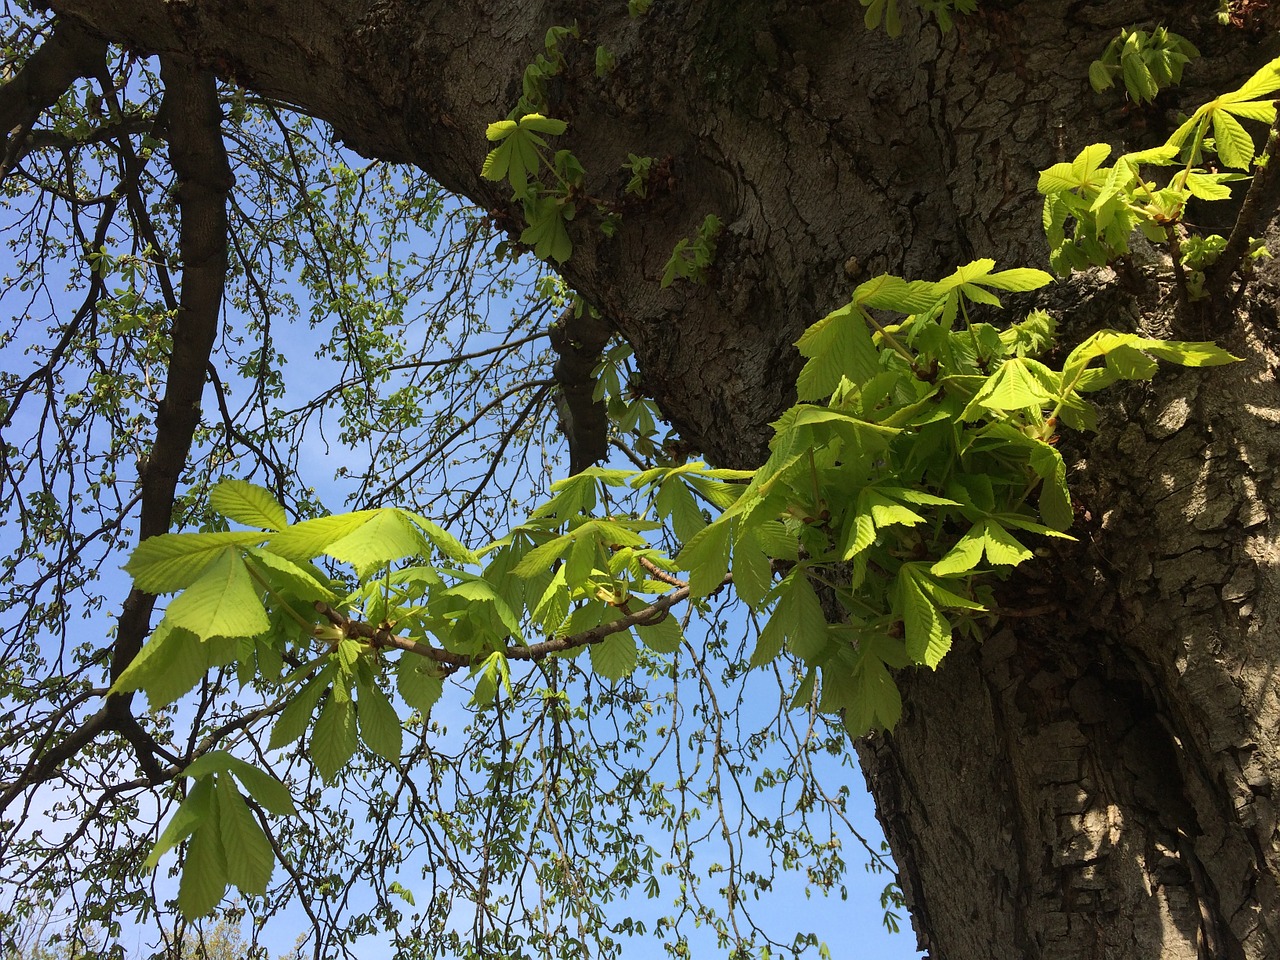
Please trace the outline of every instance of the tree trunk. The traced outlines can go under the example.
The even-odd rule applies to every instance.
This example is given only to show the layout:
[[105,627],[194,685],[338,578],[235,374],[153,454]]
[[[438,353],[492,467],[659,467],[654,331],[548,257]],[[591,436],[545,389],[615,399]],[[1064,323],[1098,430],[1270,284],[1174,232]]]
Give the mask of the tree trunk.
[[[1036,172],[1098,140],[1129,150],[1161,143],[1176,114],[1238,84],[1277,51],[1274,32],[1262,38],[1216,23],[1214,2],[988,0],[945,35],[906,5],[903,37],[865,32],[856,0],[658,0],[646,16],[629,18],[623,3],[368,0],[363,3],[118,0],[55,0],[55,9],[106,38],[145,52],[180,50],[229,78],[330,122],[356,151],[416,165],[504,217],[516,216],[506,188],[480,179],[486,125],[508,113],[548,26],[578,22],[583,40],[566,46],[567,69],[551,84],[549,113],[571,123],[563,142],[585,166],[592,195],[621,199],[627,153],[655,156],[668,171],[607,240],[585,213],[570,226],[575,250],[563,273],[635,346],[648,391],[694,446],[725,466],[759,463],[771,420],[792,400],[798,332],[844,300],[856,281],[883,271],[937,278],[971,257],[994,256],[1003,267],[1044,263]],[[1258,280],[1241,303],[1210,308],[1192,338],[1217,338],[1247,361],[1233,368],[1171,375],[1114,399],[1099,433],[1072,450],[1080,502],[1079,544],[1051,551],[1002,592],[1003,623],[983,645],[958,643],[939,671],[902,677],[908,709],[896,731],[858,745],[903,877],[921,944],[933,958],[1272,958],[1280,956],[1280,840],[1274,794],[1280,784],[1280,548],[1277,544],[1277,282]],[[1192,39],[1206,56],[1188,68],[1184,86],[1146,110],[1088,90],[1087,66],[1120,26],[1161,21]],[[1066,330],[1159,325],[1172,294],[1156,260],[1119,278],[1103,270],[1059,289],[1057,312]],[[657,283],[674,245],[713,212],[726,224],[706,284]],[[593,69],[596,44],[614,53],[618,69],[598,80]]]

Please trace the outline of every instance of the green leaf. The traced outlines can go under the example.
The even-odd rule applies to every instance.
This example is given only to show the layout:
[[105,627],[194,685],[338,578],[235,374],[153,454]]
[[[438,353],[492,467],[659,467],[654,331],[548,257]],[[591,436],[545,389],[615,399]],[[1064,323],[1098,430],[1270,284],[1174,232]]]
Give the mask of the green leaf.
[[396,668],[397,689],[404,700],[410,707],[420,712],[425,719],[443,693],[443,680],[438,666],[425,658],[403,652],[397,661]]
[[372,512],[364,523],[344,536],[329,543],[323,550],[326,554],[339,560],[351,564],[362,578],[391,563],[405,558],[429,554],[430,548],[423,535],[410,520],[396,509],[381,509]]
[[1189,367],[1210,367],[1237,362],[1241,360],[1211,342],[1188,342],[1145,339],[1139,342],[1143,350],[1166,361]]
[[894,311],[906,315],[925,313],[938,302],[940,295],[937,284],[927,281],[909,281],[890,275],[880,275],[861,284],[855,289],[852,299],[853,305]]
[[292,698],[281,712],[274,725],[268,747],[272,750],[279,749],[297,740],[305,731],[320,697],[324,693],[336,672],[336,665],[329,663],[304,685]]
[[352,701],[348,698],[339,698],[332,691],[317,720],[312,733],[309,751],[317,771],[326,783],[332,783],[341,769],[348,763],[355,751],[357,744],[355,721]]
[[144,862],[143,869],[154,869],[163,855],[189,836],[208,818],[210,810],[210,802],[213,791],[213,783],[211,777],[196,782],[171,819]]
[[602,678],[612,681],[620,680],[631,675],[637,663],[637,649],[635,640],[628,629],[608,636],[600,642],[590,645],[590,659],[593,671]]
[[552,539],[528,551],[512,571],[515,576],[528,579],[548,570],[572,548],[574,542],[567,534]]
[[273,553],[297,563],[308,561],[323,554],[329,545],[356,531],[367,522],[374,512],[365,510],[307,520],[290,526],[272,536],[266,547]]
[[228,771],[233,773],[254,799],[258,803],[270,812],[280,816],[297,816],[297,809],[287,787],[272,775],[238,758],[228,755]]
[[1218,101],[1235,104],[1244,101],[1256,100],[1272,93],[1280,89],[1280,58],[1275,58],[1261,68],[1244,84],[1238,89],[1220,97]]
[[817,596],[802,567],[795,567],[779,585],[778,590],[779,598],[775,616],[781,618],[781,625],[785,631],[789,650],[807,663],[817,663],[826,652],[828,636],[826,619]]
[[307,601],[331,601],[336,598],[328,586],[322,583],[305,568],[268,550],[251,546],[244,550],[251,563],[263,568],[260,572],[266,580],[278,588],[286,589],[299,599]]
[[770,559],[763,550],[754,528],[747,528],[738,539],[733,549],[732,569],[735,589],[739,597],[751,607],[757,609],[770,588],[772,581],[772,572]]
[[236,522],[270,531],[282,530],[288,523],[285,511],[268,489],[242,480],[228,478],[222,480],[209,491],[209,503],[212,508],[225,517]]
[[754,668],[766,665],[774,661],[782,651],[786,637],[786,630],[783,622],[783,618],[776,607],[759,634],[755,648],[749,660],[749,666]]
[[175,592],[190,586],[213,560],[229,547],[259,543],[265,538],[263,533],[237,531],[213,533],[165,534],[148,538],[135,548],[124,568],[139,589],[149,593],[160,594]]
[[1228,167],[1244,170],[1248,170],[1252,163],[1254,155],[1254,146],[1252,138],[1239,122],[1225,110],[1217,110],[1212,115],[1215,149],[1220,160]]
[[375,683],[357,683],[358,692],[357,715],[360,737],[371,750],[394,765],[399,765],[402,748],[402,729],[400,719],[385,695]]
[[1038,504],[1041,517],[1045,524],[1052,529],[1060,532],[1069,529],[1075,519],[1065,478],[1066,467],[1059,454],[1054,450],[1056,457],[1052,472],[1044,477]]
[[254,637],[266,632],[270,624],[257,587],[249,574],[237,548],[227,547],[214,557],[196,581],[170,603],[166,611],[166,619],[176,627],[188,630],[203,639],[215,637]]
[[906,651],[914,662],[935,668],[951,647],[951,626],[921,584],[918,564],[908,563],[902,566],[894,582],[895,608],[903,618]]
[[1005,361],[1000,367],[986,382],[963,412],[962,418],[967,421],[981,419],[983,410],[1000,411],[1042,407],[1052,401],[1053,397],[1029,366],[1036,362],[1023,358],[1012,358]]
[[551,578],[541,597],[531,612],[535,621],[542,626],[544,632],[553,633],[563,622],[568,613],[570,605],[570,590],[566,580],[565,568],[562,564]]
[[474,565],[479,561],[475,552],[464,545],[447,531],[426,517],[416,512],[402,511],[402,515],[410,518],[419,527],[426,538],[443,556],[460,565]]
[[844,376],[857,385],[863,383],[879,372],[879,353],[874,344],[862,310],[852,304],[829,314],[806,330],[797,343],[799,351],[809,359],[799,375],[797,389],[800,400],[820,399],[831,395]]
[[706,527],[708,522],[699,508],[685,481],[679,476],[670,476],[662,481],[654,501],[654,507],[658,517],[670,517],[673,531],[680,542],[686,543]]
[[219,833],[226,863],[226,879],[246,895],[264,896],[274,865],[274,857],[269,841],[230,778],[224,775],[217,778],[217,800]]
[[228,883],[228,868],[221,838],[219,800],[217,792],[211,789],[209,793],[208,813],[193,832],[191,841],[188,845],[179,886],[178,901],[179,908],[186,919],[195,919],[211,912],[222,898]]
[[669,611],[666,616],[653,624],[635,626],[637,634],[646,647],[658,654],[672,654],[678,652],[684,638],[679,618]]
[[527,198],[524,205],[525,216],[528,226],[521,232],[520,241],[533,247],[535,255],[544,260],[553,260],[560,264],[565,262],[572,256],[572,243],[566,230],[566,220],[572,218],[570,208],[562,199],[554,197]]
[[689,571],[689,583],[692,596],[706,596],[721,585],[729,568],[729,540],[732,527],[727,519],[721,519],[703,529],[684,546],[675,559],[681,569]]
[[962,573],[974,569],[982,559],[985,543],[985,521],[973,526],[941,559],[932,565],[930,569],[935,575],[944,576]]

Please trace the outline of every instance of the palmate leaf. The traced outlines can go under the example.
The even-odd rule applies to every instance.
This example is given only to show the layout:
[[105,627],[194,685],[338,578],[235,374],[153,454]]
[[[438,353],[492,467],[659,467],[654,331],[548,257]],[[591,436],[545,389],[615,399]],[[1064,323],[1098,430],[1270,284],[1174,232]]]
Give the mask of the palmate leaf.
[[1253,139],[1236,118],[1222,108],[1214,112],[1212,118],[1215,151],[1224,165],[1235,169],[1248,170],[1252,163],[1255,151]]
[[537,147],[547,147],[546,141],[536,134],[560,135],[568,128],[564,122],[536,114],[528,114],[517,121],[509,120],[499,121],[489,125],[485,134],[490,141],[501,141],[487,156],[482,169],[482,176],[494,181],[509,180],[518,196],[527,195],[529,177],[537,172],[541,162]]
[[946,608],[981,611],[985,609],[981,604],[952,592],[930,573],[926,563],[915,561],[902,564],[893,585],[894,610],[902,617],[905,635],[905,650],[913,661],[935,668],[949,650],[951,643],[951,624],[944,614]]
[[320,698],[328,687],[337,671],[337,665],[331,661],[313,677],[291,698],[278,717],[273,727],[268,748],[274,750],[291,744],[303,735]]
[[763,549],[754,527],[748,527],[741,534],[733,548],[732,568],[735,589],[739,597],[751,607],[757,609],[769,590],[772,580],[771,561]]
[[566,228],[566,221],[572,218],[572,205],[552,196],[526,199],[524,206],[525,218],[528,224],[521,233],[520,241],[533,247],[535,255],[544,260],[554,260],[558,263],[565,263],[572,255],[573,246]]
[[237,656],[237,638],[216,638],[203,641],[194,633],[177,627],[166,618],[112,687],[113,692],[140,690],[146,691],[150,708],[156,710],[168,705],[193,688],[210,669],[231,663]]
[[324,547],[324,553],[341,561],[351,564],[363,579],[374,571],[396,561],[411,557],[427,555],[431,552],[431,546],[414,523],[400,511],[395,509],[382,509],[371,512],[364,523]]
[[196,782],[169,822],[144,862],[143,869],[153,869],[164,854],[188,837],[209,815],[211,807],[210,801],[213,791],[212,778],[205,778]]
[[358,530],[376,511],[364,510],[317,518],[291,525],[273,536],[266,546],[270,551],[296,563],[307,561],[322,555],[329,545]]
[[282,530],[288,523],[285,511],[268,489],[242,480],[228,478],[220,481],[209,491],[209,505],[223,516],[236,522],[270,531]]
[[827,623],[819,600],[802,566],[793,568],[777,587],[778,600],[771,620],[776,619],[786,638],[788,649],[807,663],[817,663],[826,655],[828,636]]
[[211,751],[189,764],[182,773],[184,777],[200,779],[216,773],[231,773],[242,783],[257,802],[270,811],[281,816],[295,816],[297,811],[286,786],[268,773],[224,751]]
[[207,566],[199,578],[169,604],[165,619],[177,627],[187,630],[203,639],[218,637],[254,637],[266,632],[271,627],[257,586],[248,572],[239,551],[232,547],[225,547]]
[[681,569],[688,570],[691,595],[700,597],[708,595],[722,584],[729,567],[729,543],[732,530],[731,521],[723,517],[702,530],[687,543],[675,558]]
[[[857,737],[876,729],[892,729],[901,717],[902,709],[901,694],[881,655],[884,645],[895,643],[890,637],[863,636],[853,652],[855,661],[848,680],[853,689],[850,704],[845,707],[844,724],[851,736]],[[824,688],[829,681],[830,669],[823,669]]]
[[808,329],[796,343],[801,354],[809,358],[796,382],[799,400],[815,400],[830,396],[844,376],[857,385],[863,383],[879,372],[879,352],[874,344],[862,310],[852,304],[831,313]]

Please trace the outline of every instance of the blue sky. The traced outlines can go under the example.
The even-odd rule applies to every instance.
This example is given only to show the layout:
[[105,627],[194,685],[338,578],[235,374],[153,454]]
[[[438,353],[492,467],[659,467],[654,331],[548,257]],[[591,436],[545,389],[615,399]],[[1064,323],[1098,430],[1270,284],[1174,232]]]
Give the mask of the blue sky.
[[[860,773],[847,754],[835,757],[820,749],[811,756],[816,776],[834,796],[847,787],[847,824],[836,821],[828,840],[848,864],[846,874],[833,885],[837,893],[824,897],[802,872],[781,874],[753,912],[757,922],[783,940],[796,930],[810,930],[826,943],[831,957],[901,960],[918,956],[906,916],[902,934],[885,931],[880,896],[889,876],[864,869],[869,859],[852,832],[860,833],[873,850],[883,841]],[[300,478],[330,510],[341,510],[355,487],[336,476],[345,464],[378,457],[382,449],[374,440],[347,446],[339,441],[330,416],[330,429],[321,433],[319,417],[304,430],[296,452]],[[278,317],[273,328],[274,348],[288,358],[280,410],[306,401],[342,373],[336,360],[316,356],[319,327],[300,319],[289,323]],[[477,334],[471,321],[458,320],[442,337],[421,335],[440,355],[494,344],[515,317],[527,315],[530,306],[505,293],[471,304],[491,329]],[[519,500],[546,481],[556,434],[546,412],[526,451],[534,462],[512,460],[495,477]],[[777,684],[765,677],[748,678],[743,688],[715,687],[728,704],[739,698],[742,705],[727,711],[726,723],[740,732],[752,722],[767,720],[778,699]],[[658,896],[649,901],[619,900],[608,906],[609,916],[632,916],[651,924],[670,908],[679,891],[674,878],[660,880]],[[0,349],[0,370],[22,376],[38,362],[27,349],[38,340],[37,323]],[[739,608],[716,611],[714,642],[751,647],[753,629]],[[93,590],[117,601],[127,592],[127,579],[116,571],[124,556],[109,557]],[[45,290],[56,321],[75,309],[64,279],[51,276]],[[276,918],[266,941],[279,953],[292,946],[297,930],[290,911]],[[460,689],[438,707],[432,719],[454,728],[469,717],[462,707],[466,692]],[[711,930],[684,925],[696,957],[724,956]],[[77,632],[105,644],[109,633],[99,612],[85,609],[83,622],[71,617]],[[748,844],[741,849],[742,867],[769,873],[772,858],[764,844]],[[623,952],[626,957],[647,958],[664,956],[657,943],[634,937]],[[787,783],[775,783],[760,792],[759,803],[796,804]],[[0,312],[5,321],[31,308],[9,285]],[[462,474],[467,474],[468,442],[482,443],[488,428],[481,424],[456,445]],[[306,304],[309,292],[287,273],[276,278],[278,290]],[[388,252],[441,243],[439,238],[421,234],[397,240]],[[385,940],[371,936],[360,943],[361,957],[391,955]],[[776,747],[765,750],[758,761],[762,767],[785,766],[786,754]],[[654,767],[653,779],[676,779],[669,754]],[[408,890],[422,889],[423,879],[407,864],[400,880]],[[740,820],[742,801],[721,795],[727,820]],[[802,740],[811,718],[801,713],[778,722],[796,728]],[[699,863],[705,873],[716,861],[716,838],[712,836]],[[241,388],[226,357],[219,370],[232,394]],[[229,305],[226,320],[229,331],[242,330],[246,319]],[[162,894],[173,890],[164,876],[173,856],[163,861],[157,884]],[[418,336],[412,324],[405,327],[405,348],[413,353]],[[532,272],[512,273],[516,292],[532,280]],[[441,303],[415,305],[415,309],[439,317]],[[712,643],[692,627],[688,635],[695,645]],[[650,841],[660,854],[671,840],[656,836]],[[463,409],[479,408],[483,397],[464,398]],[[210,388],[206,388],[206,421],[213,421]],[[717,887],[714,871],[703,893],[710,897]],[[6,254],[3,272],[11,276],[16,268]],[[404,381],[392,376],[382,387],[388,391]],[[5,624],[21,610],[0,614]],[[660,716],[662,690],[653,692]],[[25,424],[21,418],[9,433],[16,435]],[[15,536],[11,527],[0,531],[0,538]],[[747,770],[742,779],[749,784],[755,773]],[[228,476],[237,474],[236,464],[227,465]],[[748,786],[747,802],[758,801]],[[458,399],[451,396],[440,398],[447,405]],[[0,549],[17,546],[0,540]]]

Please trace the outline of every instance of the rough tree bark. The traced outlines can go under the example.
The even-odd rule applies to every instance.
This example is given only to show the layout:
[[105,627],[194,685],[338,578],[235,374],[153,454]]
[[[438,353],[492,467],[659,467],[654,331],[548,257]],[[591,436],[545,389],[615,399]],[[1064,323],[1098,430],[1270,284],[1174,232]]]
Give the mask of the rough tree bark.
[[[479,179],[486,124],[507,114],[547,27],[578,20],[583,36],[551,91],[551,113],[571,123],[565,142],[585,165],[593,194],[620,197],[626,152],[662,157],[672,176],[627,215],[616,239],[604,240],[586,216],[572,226],[575,252],[564,273],[636,347],[647,389],[692,443],[721,465],[758,463],[772,417],[788,403],[798,361],[791,345],[802,328],[841,302],[857,279],[883,271],[934,277],[975,256],[993,256],[1004,266],[1043,263],[1035,173],[1093,140],[1131,148],[1156,144],[1178,111],[1234,86],[1279,50],[1267,2],[1246,3],[1262,31],[1218,25],[1215,1],[986,0],[949,35],[907,13],[903,38],[865,33],[856,0],[659,0],[645,17],[630,19],[623,5],[534,0],[280,0],[268,5],[227,0],[55,0],[56,11],[92,34],[144,52],[182,52],[212,70],[327,121],[360,153],[419,164],[447,186],[508,214],[505,189]],[[858,746],[903,876],[920,942],[932,958],[1272,958],[1280,956],[1280,684],[1280,589],[1276,473],[1280,460],[1277,319],[1280,284],[1272,270],[1233,304],[1213,303],[1184,334],[1217,338],[1247,361],[1230,369],[1169,375],[1114,400],[1100,432],[1073,450],[1083,535],[1076,549],[1048,551],[1032,572],[1003,592],[1004,626],[980,646],[959,644],[936,674],[905,677],[908,711],[896,731]],[[1146,110],[1090,94],[1086,67],[1120,25],[1170,23],[1204,51],[1179,90]],[[1066,328],[1161,327],[1173,295],[1158,260],[1079,278],[1055,295]],[[710,212],[726,224],[707,284],[657,286],[671,248]],[[602,81],[592,72],[595,43],[615,53],[619,68]]]

